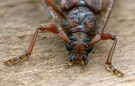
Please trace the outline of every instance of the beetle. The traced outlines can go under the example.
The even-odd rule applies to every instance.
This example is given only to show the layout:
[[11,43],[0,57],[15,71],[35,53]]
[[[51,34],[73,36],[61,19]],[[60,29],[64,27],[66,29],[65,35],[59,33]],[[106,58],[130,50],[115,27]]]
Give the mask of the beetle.
[[[115,0],[61,0],[61,9],[57,9],[59,8],[51,1],[53,0],[42,0],[43,5],[48,11],[52,17],[53,22],[48,24],[42,25],[38,28],[36,30],[33,37],[30,45],[26,53],[21,55],[18,57],[10,59],[4,62],[7,65],[12,65],[24,60],[30,57],[37,38],[39,31],[43,31],[45,30],[58,34],[66,43],[66,48],[69,52],[69,57],[68,55],[69,64],[67,65],[71,66],[74,65],[77,60],[79,60],[83,65],[87,65],[89,61],[88,56],[88,54],[92,51],[93,47],[93,45],[102,40],[112,40],[113,42],[113,44],[110,50],[107,60],[106,59],[107,70],[111,72],[115,75],[119,77],[123,77],[123,73],[114,67],[112,63],[112,58],[117,42],[117,38],[115,34],[109,33],[104,32],[104,29],[108,21],[108,20],[113,8]],[[103,13],[104,12],[105,13],[105,17],[102,22],[102,24],[99,28],[98,25],[98,21],[96,16],[97,16]],[[59,20],[58,18],[59,17],[64,20],[64,23]],[[55,12],[59,15],[57,16],[57,15],[53,12]]]

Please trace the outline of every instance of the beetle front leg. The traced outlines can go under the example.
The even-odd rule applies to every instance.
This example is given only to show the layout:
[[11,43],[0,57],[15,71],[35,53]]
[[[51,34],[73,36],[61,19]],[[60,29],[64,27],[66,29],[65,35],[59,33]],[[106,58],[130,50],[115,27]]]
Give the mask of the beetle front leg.
[[106,61],[107,66],[107,70],[114,74],[115,75],[119,77],[123,77],[124,74],[113,66],[112,63],[112,57],[117,43],[117,40],[116,35],[115,35],[108,33],[109,34],[105,34],[101,35],[102,40],[110,39],[114,41],[114,42],[110,50],[108,57]]
[[35,33],[33,37],[30,45],[26,53],[21,55],[21,56],[10,59],[4,62],[5,65],[12,65],[24,60],[25,60],[29,58],[31,54],[36,41],[40,28],[38,28]]
[[106,40],[110,39],[114,41],[109,53],[108,57],[106,61],[107,66],[107,70],[114,74],[115,75],[119,77],[123,77],[124,74],[117,69],[112,65],[112,58],[117,42],[117,40],[116,35],[109,33],[101,33],[103,34],[99,34],[95,36],[89,44],[90,46],[93,45],[98,42],[102,40]]
[[35,33],[33,37],[30,45],[26,53],[23,54],[18,57],[10,59],[4,62],[5,65],[12,65],[24,60],[28,59],[30,57],[35,44],[39,31],[42,31],[47,30],[54,33],[58,33],[57,28],[54,23],[51,23],[47,24],[36,29]]

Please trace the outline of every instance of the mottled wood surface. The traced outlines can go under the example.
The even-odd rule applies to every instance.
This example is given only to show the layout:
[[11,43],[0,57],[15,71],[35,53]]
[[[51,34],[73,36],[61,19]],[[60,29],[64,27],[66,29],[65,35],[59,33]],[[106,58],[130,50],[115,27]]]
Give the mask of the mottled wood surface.
[[45,15],[42,8],[40,2],[32,0],[0,0],[0,86],[135,86],[135,0],[117,0],[110,19],[105,31],[116,33],[119,39],[117,47],[113,59],[113,63],[117,68],[125,73],[125,76],[122,78],[118,78],[106,71],[104,63],[112,43],[111,41],[101,42],[96,45],[95,44],[94,53],[89,55],[90,63],[84,69],[80,65],[76,65],[69,69],[65,68],[67,61],[66,57],[68,56],[68,52],[66,50],[64,46],[64,42],[56,35],[48,32],[40,33],[35,47],[32,55],[30,59],[16,65],[10,67],[3,65],[4,61],[10,58],[15,57],[21,54],[26,50],[29,45],[32,36],[36,28],[41,24],[49,21],[50,16],[46,13]]

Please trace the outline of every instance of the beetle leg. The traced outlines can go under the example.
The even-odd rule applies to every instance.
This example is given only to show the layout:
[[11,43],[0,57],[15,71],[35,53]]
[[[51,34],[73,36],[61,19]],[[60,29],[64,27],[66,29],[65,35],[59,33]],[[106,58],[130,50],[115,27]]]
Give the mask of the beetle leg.
[[45,31],[46,30],[50,32],[58,34],[57,28],[55,24],[53,23],[47,23],[45,24],[41,24],[40,29],[41,31]]
[[[50,24],[41,25],[40,30],[42,31],[46,30],[53,33],[59,34],[60,37],[65,41],[69,43],[70,43],[70,41],[64,31],[65,29],[63,26],[62,29],[61,26],[58,24],[52,23],[48,23]],[[58,28],[61,28],[59,31],[59,29]],[[59,27],[57,27],[57,26],[58,26]]]
[[53,0],[44,0],[47,4],[51,6],[52,9],[53,7],[53,10],[63,18],[67,18],[65,16],[57,7],[52,1]]
[[39,31],[40,29],[42,31],[47,30],[54,33],[58,33],[57,29],[54,23],[50,23],[50,24],[45,25],[38,28],[37,28],[33,37],[30,45],[26,53],[25,53],[18,57],[10,59],[4,62],[6,66],[7,65],[12,65],[21,61],[28,59],[30,57],[35,44]]
[[108,57],[106,61],[107,66],[107,70],[114,74],[115,75],[119,77],[123,77],[124,74],[113,66],[112,63],[112,57],[117,43],[117,40],[116,35],[109,34],[104,37],[103,35],[102,39],[103,39],[107,36],[108,38],[109,36],[111,40],[112,39],[114,42],[110,50]]
[[36,30],[31,42],[31,43],[26,53],[21,55],[21,56],[14,58],[8,60],[4,62],[6,66],[7,65],[12,65],[24,60],[25,60],[30,57],[31,54],[33,49],[38,35],[40,28],[36,28],[38,29]]
[[103,34],[99,34],[95,36],[89,44],[91,46],[98,42],[102,40],[106,40],[110,39],[114,41],[114,42],[110,50],[108,57],[106,61],[107,66],[107,70],[111,72],[115,75],[119,77],[123,77],[123,73],[116,69],[114,67],[112,64],[112,58],[117,42],[117,40],[116,35],[109,33],[101,33]]

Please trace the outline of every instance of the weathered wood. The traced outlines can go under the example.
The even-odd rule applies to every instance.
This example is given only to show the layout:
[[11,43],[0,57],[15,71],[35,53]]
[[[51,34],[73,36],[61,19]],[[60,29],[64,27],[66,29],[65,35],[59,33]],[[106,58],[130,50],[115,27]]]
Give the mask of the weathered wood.
[[68,56],[68,52],[65,49],[63,41],[59,37],[54,34],[48,32],[40,33],[40,35],[37,42],[32,55],[30,59],[24,62],[18,64],[14,66],[8,67],[3,65],[3,62],[8,59],[19,55],[26,50],[31,40],[31,38],[37,26],[42,23],[50,21],[48,19],[49,16],[44,14],[41,10],[39,10],[40,3],[36,4],[34,0],[0,0],[0,86],[135,86],[135,46],[134,48],[135,42],[135,27],[134,22],[135,24],[135,9],[134,11],[135,5],[134,6],[135,0],[117,0],[108,24],[106,28],[107,31],[116,33],[118,37],[118,45],[115,52],[113,62],[116,67],[125,73],[125,76],[122,78],[118,78],[111,74],[105,70],[105,65],[104,63],[112,43],[109,41],[100,43],[95,46],[94,51],[95,53],[89,55],[90,62],[89,62],[88,66],[84,67],[77,65],[67,70],[65,67],[67,63],[66,57]]

